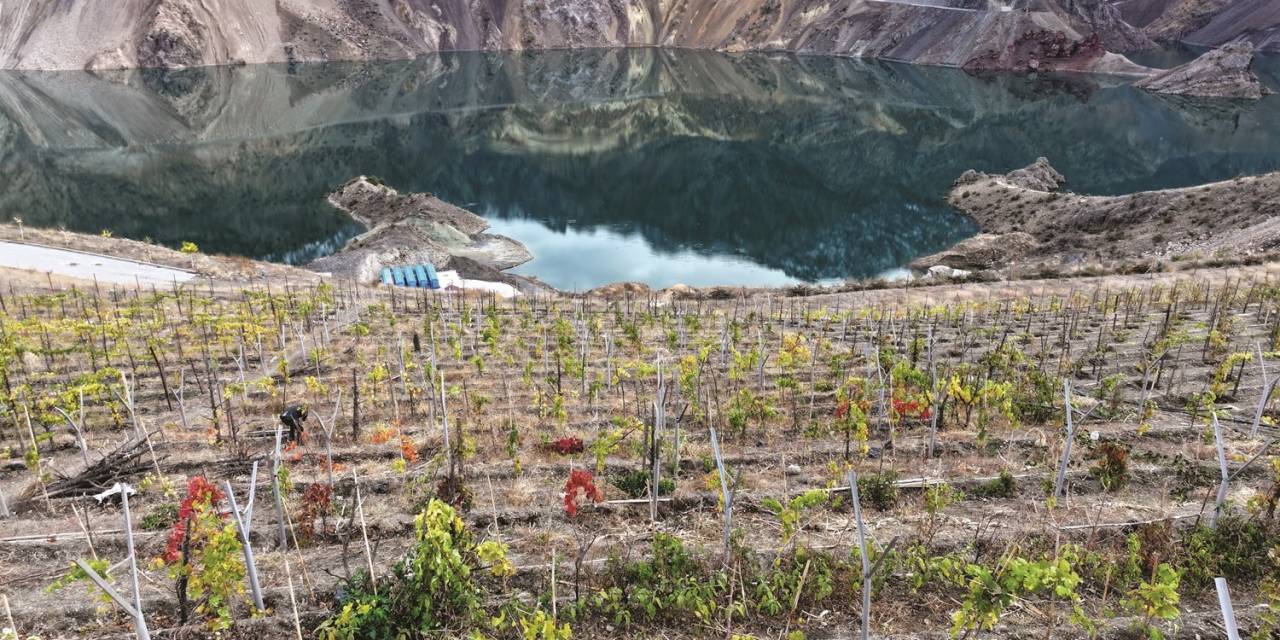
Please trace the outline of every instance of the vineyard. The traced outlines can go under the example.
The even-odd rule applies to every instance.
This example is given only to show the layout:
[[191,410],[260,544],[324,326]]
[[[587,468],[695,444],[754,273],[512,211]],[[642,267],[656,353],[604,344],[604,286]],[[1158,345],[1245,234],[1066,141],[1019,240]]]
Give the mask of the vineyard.
[[[188,285],[166,289],[7,284],[0,292],[0,591],[7,638],[564,638],[1138,637],[1274,637],[1280,631],[1280,428],[1280,282],[1264,270],[1173,276],[1117,287],[1069,281],[1032,293],[1003,289],[985,297],[913,294],[679,300],[650,295],[614,300],[563,296],[514,299],[329,285]],[[279,417],[292,406],[307,415],[296,440]]]

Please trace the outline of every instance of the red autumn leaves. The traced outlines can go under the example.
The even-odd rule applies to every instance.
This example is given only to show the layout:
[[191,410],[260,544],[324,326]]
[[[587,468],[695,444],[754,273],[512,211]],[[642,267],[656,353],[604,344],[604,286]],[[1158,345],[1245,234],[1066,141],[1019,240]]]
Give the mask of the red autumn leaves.
[[585,470],[572,470],[564,488],[564,500],[565,512],[571,517],[576,515],[578,511],[580,500],[590,500],[597,503],[603,501],[603,493],[594,483],[594,478],[592,472]]
[[190,521],[200,512],[212,508],[225,497],[223,492],[201,475],[190,479],[187,490],[187,495],[180,506],[177,520],[170,533],[167,546],[163,558],[166,563],[172,564],[180,561],[182,544]]
[[582,439],[577,437],[563,437],[547,443],[543,445],[546,450],[557,453],[561,455],[571,455],[583,452],[585,448]]

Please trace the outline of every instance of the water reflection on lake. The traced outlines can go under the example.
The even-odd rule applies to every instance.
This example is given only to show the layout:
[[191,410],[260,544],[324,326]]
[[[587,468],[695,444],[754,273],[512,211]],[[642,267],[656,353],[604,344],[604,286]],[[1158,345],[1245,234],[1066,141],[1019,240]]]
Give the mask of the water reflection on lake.
[[[1280,97],[1254,104],[1208,103],[1147,95],[1102,77],[972,77],[960,71],[846,59],[643,49],[528,53],[450,53],[404,62],[194,69],[177,72],[0,73],[0,218],[21,217],[27,223],[145,238],[172,245],[191,239],[204,249],[300,263],[333,250],[358,229],[323,202],[326,193],[357,174],[376,175],[400,190],[427,191],[493,219],[495,230],[527,242],[537,259],[521,269],[560,287],[582,289],[609,282],[767,285],[881,275],[976,232],[975,226],[942,202],[950,182],[967,168],[1006,171],[1046,155],[1079,192],[1109,193],[1192,184],[1280,168]],[[1275,87],[1280,65],[1269,57],[1258,66]]]

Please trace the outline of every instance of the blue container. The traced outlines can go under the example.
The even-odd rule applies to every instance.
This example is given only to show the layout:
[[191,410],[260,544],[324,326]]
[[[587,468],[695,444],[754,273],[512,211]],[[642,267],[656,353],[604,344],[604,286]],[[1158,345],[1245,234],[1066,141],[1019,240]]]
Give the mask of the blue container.
[[419,287],[424,288],[432,288],[425,266],[420,264],[413,267],[413,268]]
[[405,281],[403,271],[400,267],[392,267],[392,273],[395,286],[405,286]]
[[433,265],[427,264],[425,267],[430,288],[435,289],[440,289],[441,287],[438,275]]
[[391,269],[383,267],[380,271],[380,278],[382,283],[386,285],[393,285],[394,282]]
[[403,269],[405,282],[405,286],[410,287],[416,287],[420,286],[417,278],[412,267],[406,267]]

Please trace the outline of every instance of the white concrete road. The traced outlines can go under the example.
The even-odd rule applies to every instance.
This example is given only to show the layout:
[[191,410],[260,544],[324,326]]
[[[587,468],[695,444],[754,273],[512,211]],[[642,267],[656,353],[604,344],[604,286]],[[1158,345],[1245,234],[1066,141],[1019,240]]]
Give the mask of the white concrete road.
[[192,272],[101,255],[36,245],[0,241],[0,266],[87,280],[96,278],[99,282],[117,284],[151,284],[164,285],[191,280],[196,276]]

